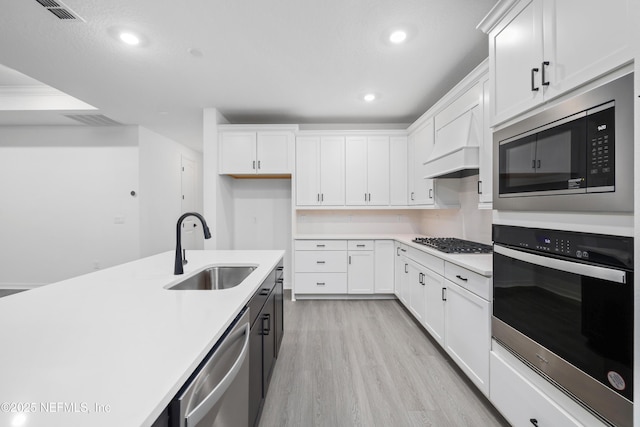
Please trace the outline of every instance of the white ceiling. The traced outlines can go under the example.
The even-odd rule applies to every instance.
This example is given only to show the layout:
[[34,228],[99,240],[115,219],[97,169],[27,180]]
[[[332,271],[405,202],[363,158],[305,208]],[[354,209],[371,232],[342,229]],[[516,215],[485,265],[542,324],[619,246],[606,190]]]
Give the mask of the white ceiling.
[[[0,68],[0,86],[46,84],[98,108],[98,112],[124,124],[139,124],[199,150],[202,143],[202,107],[215,107],[233,123],[411,123],[487,56],[487,38],[475,26],[493,6],[496,0],[190,0],[182,2],[147,0],[64,0],[85,22],[61,21],[34,0],[6,1],[0,19],[0,63],[11,69]],[[1,111],[0,124],[50,124],[51,114]],[[142,33],[146,40],[140,47],[125,46],[112,35],[120,27]],[[409,40],[401,46],[392,45],[384,39],[389,30],[400,25],[410,31]],[[374,103],[365,103],[361,98],[366,91],[380,95]],[[195,49],[202,55],[194,55],[188,50]]]

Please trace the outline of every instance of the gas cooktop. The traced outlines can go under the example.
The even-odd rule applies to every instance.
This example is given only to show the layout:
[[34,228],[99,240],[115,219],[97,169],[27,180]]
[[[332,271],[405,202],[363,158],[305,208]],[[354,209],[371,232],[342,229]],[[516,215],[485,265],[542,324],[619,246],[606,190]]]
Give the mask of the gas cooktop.
[[413,239],[413,242],[447,253],[456,254],[486,254],[492,252],[492,246],[476,242],[454,238],[433,238],[428,237],[424,238],[417,238]]

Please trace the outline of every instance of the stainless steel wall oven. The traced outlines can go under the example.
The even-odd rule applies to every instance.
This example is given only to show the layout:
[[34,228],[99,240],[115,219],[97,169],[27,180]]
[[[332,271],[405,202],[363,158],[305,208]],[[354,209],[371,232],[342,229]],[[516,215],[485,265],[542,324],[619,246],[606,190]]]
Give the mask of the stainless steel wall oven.
[[602,418],[617,426],[632,426],[633,376],[633,238],[625,237],[501,225],[493,225],[494,251],[494,297],[492,327],[492,336],[526,363]]
[[633,76],[628,74],[554,106],[494,133],[494,186],[494,208],[504,210],[518,210],[628,212],[633,212]]

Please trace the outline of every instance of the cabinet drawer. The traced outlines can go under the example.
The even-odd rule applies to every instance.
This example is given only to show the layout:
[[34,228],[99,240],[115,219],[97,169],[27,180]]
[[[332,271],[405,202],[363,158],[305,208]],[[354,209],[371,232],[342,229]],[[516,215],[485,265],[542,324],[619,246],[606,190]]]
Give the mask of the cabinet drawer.
[[348,243],[348,251],[363,250],[374,250],[374,241],[372,240],[349,240]]
[[347,240],[296,240],[295,245],[295,250],[305,251],[330,250],[347,250]]
[[488,301],[492,301],[492,279],[481,275],[449,262],[445,262],[445,277],[451,281]]
[[295,293],[300,294],[346,294],[348,290],[347,283],[347,273],[295,273]]
[[575,419],[552,401],[494,353],[490,353],[490,400],[506,419],[511,424],[515,427],[531,427],[534,419],[538,426],[543,427],[547,426],[560,427],[575,427],[583,425]]
[[347,272],[347,255],[346,251],[296,251],[295,258],[295,272]]
[[405,255],[423,266],[428,268],[433,271],[441,275],[444,275],[444,260],[435,256],[429,254],[420,250],[414,248],[408,247]]

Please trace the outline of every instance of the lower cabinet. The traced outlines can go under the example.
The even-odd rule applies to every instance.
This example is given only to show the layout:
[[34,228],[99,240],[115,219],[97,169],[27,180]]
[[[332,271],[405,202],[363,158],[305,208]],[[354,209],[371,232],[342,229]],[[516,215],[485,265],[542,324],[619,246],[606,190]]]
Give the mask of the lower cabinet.
[[[544,379],[502,348],[490,352],[490,400],[513,427],[575,427],[579,426],[602,427],[606,425],[596,418],[585,409],[558,390]],[[546,393],[538,384],[548,390],[550,394]]]
[[395,269],[394,260],[395,248],[393,240],[295,240],[295,258],[294,291],[295,295],[340,295],[351,294],[356,295],[393,294],[395,290],[394,273]]
[[445,295],[446,289],[443,277],[433,272],[426,270],[424,279],[425,285],[425,308],[424,325],[427,330],[440,345],[444,347],[445,321]]
[[424,268],[417,263],[411,260],[407,260],[407,267],[408,290],[409,298],[409,309],[420,323],[424,323],[425,309],[425,287],[423,278],[425,277]]
[[444,311],[445,338],[444,342],[446,351],[465,373],[485,395],[489,396],[489,354],[491,342],[490,321],[490,303],[469,291],[445,279],[446,285]]
[[257,426],[269,385],[283,333],[283,301],[282,278],[282,265],[272,271],[272,272],[254,295],[249,304],[251,312],[250,351],[249,404],[249,422],[251,426]]

